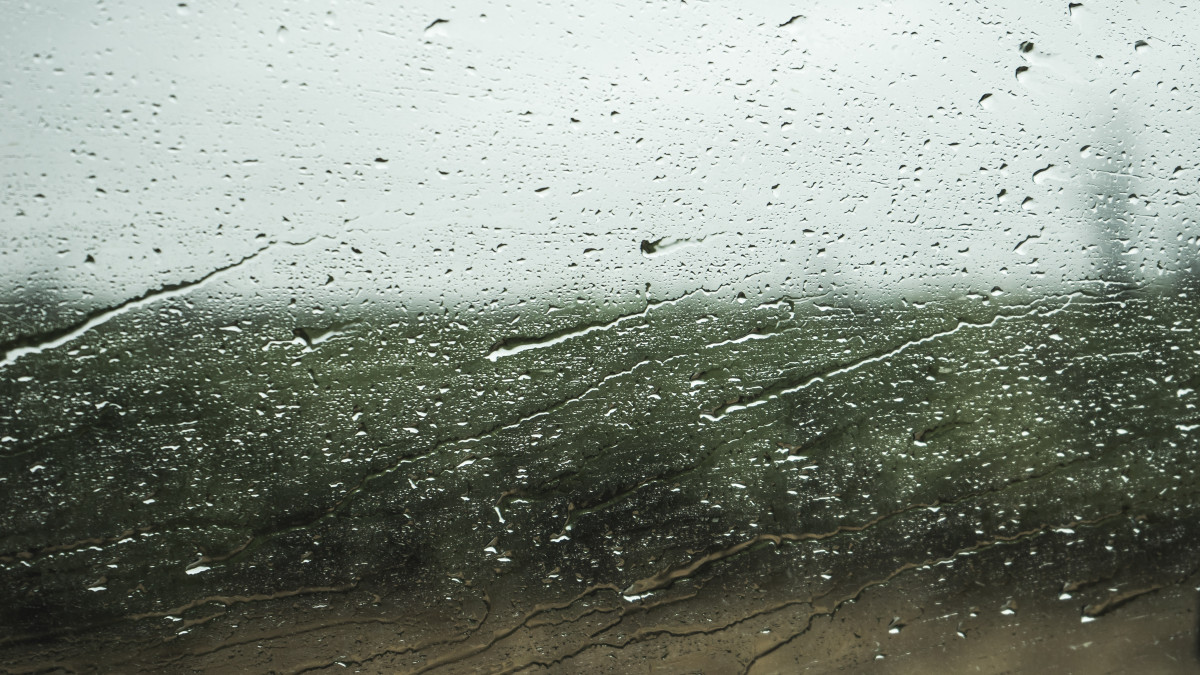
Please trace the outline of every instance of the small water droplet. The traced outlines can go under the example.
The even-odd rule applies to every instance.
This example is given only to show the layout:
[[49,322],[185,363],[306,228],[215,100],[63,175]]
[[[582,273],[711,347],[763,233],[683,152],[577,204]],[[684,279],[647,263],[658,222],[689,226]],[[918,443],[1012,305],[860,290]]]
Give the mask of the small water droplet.
[[1054,167],[1054,164],[1050,164],[1045,167],[1036,171],[1032,174],[1032,178],[1035,183],[1038,184],[1045,182],[1049,176],[1048,172]]

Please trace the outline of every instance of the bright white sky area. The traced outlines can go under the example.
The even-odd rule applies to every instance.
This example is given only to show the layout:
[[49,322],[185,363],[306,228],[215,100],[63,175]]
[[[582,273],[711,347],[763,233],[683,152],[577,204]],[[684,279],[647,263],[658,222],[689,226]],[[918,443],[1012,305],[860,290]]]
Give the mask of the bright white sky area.
[[1196,188],[1200,173],[1197,46],[1200,6],[1089,0],[1083,3],[836,2],[456,3],[184,3],[5,3],[0,33],[0,308],[5,337],[66,323],[158,288],[206,279],[188,292],[198,301],[271,308],[360,304],[467,308],[627,302],[644,293],[661,300],[701,288],[774,297],[829,291],[860,299],[918,298],[1000,290],[1017,294],[1066,293],[1096,279],[1168,283],[1197,264]]

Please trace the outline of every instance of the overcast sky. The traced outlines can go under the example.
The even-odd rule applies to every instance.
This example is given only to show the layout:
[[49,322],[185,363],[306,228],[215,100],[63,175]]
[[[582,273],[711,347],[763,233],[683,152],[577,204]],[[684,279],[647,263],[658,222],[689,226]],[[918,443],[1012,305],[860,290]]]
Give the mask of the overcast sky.
[[814,294],[836,287],[849,296],[886,298],[1001,290],[1056,293],[1098,277],[1167,280],[1196,262],[1198,154],[1196,7],[1120,2],[981,4],[911,3],[713,3],[691,2],[632,3],[353,3],[308,2],[286,10],[255,3],[171,3],[147,11],[145,3],[6,3],[0,34],[0,214],[6,245],[0,248],[0,297],[6,336],[49,316],[113,305],[157,287],[205,278],[193,291],[197,300],[263,308],[370,301],[408,306],[626,301],[643,292],[664,299],[703,287],[727,293]]

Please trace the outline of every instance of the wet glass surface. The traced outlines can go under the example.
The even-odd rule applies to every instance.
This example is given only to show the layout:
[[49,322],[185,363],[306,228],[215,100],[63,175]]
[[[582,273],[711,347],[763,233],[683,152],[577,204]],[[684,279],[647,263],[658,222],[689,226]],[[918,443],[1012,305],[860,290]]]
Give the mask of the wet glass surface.
[[475,2],[388,7],[312,3],[302,6],[8,7],[0,29],[4,246],[0,255],[0,663],[5,672],[1042,672],[1195,672],[1200,574],[1200,371],[1199,166],[1193,7],[1090,2],[998,8],[930,3],[746,7],[712,3],[499,6]]

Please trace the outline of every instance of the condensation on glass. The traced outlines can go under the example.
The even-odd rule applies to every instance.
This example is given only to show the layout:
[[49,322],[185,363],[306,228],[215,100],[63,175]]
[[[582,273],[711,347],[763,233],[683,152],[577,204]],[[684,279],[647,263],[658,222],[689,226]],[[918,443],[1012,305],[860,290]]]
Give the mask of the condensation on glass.
[[6,3],[0,34],[0,663],[7,672],[706,672],[1192,672],[1197,667],[1196,590],[1200,582],[1200,285],[1197,7],[1184,3],[722,3],[692,1],[631,3]]

